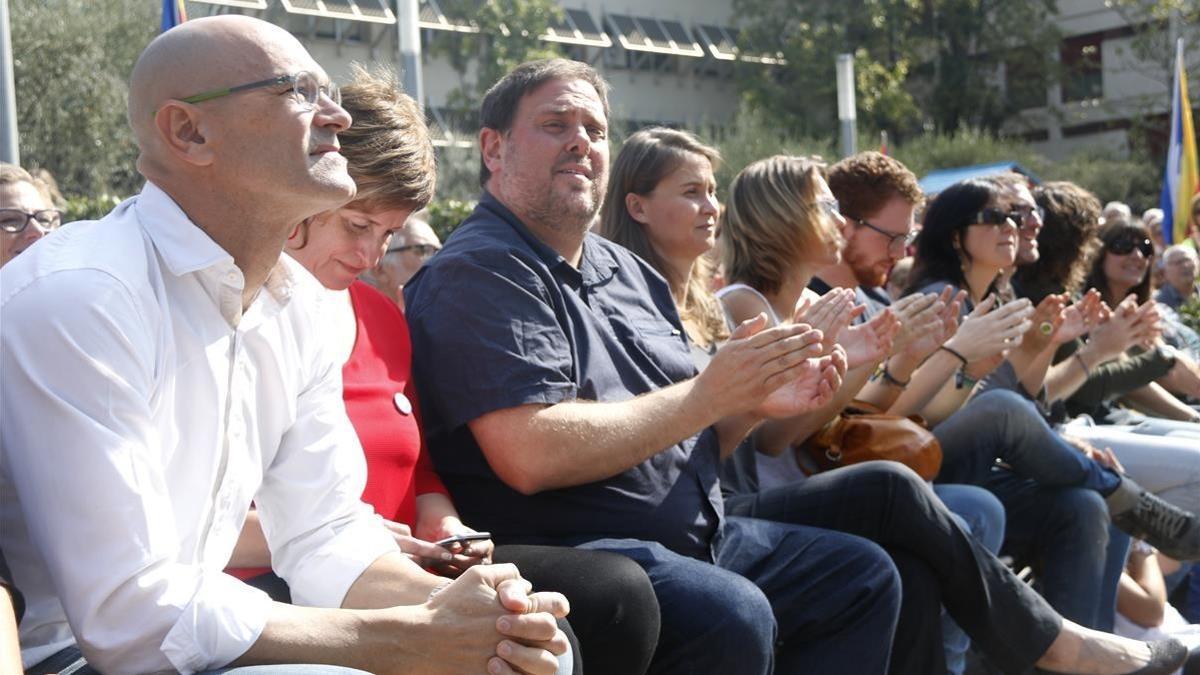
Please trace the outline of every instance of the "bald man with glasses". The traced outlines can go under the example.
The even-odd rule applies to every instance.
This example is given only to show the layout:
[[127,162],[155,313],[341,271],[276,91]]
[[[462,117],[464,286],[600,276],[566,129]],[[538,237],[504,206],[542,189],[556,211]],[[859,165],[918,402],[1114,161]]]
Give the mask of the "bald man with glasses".
[[[452,582],[430,574],[402,555],[380,521],[360,499],[366,481],[362,452],[341,400],[340,365],[319,340],[328,300],[316,280],[280,251],[300,221],[350,200],[356,194],[336,137],[352,123],[333,84],[294,37],[276,26],[246,17],[229,15],[194,20],[160,35],[143,53],[131,74],[129,117],[140,152],[137,167],[148,181],[142,192],[99,221],[73,224],[0,270],[0,522],[5,556],[29,606],[22,624],[23,661],[30,674],[62,671],[115,673],[243,671],[242,666],[270,664],[266,672],[325,672],[344,668],[278,665],[331,663],[378,673],[554,673],[568,646],[554,619],[567,613],[565,597],[531,590],[512,565],[478,566]],[[285,605],[223,573],[252,499],[256,503],[277,572],[288,581],[297,606]]]

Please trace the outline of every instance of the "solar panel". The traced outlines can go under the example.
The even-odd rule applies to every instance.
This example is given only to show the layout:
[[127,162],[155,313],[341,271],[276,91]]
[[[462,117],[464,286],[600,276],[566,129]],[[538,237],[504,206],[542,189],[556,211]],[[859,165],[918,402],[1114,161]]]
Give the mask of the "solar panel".
[[357,6],[364,19],[372,18],[384,20],[380,22],[395,23],[395,16],[388,0],[357,0]]
[[189,2],[232,7],[248,9],[262,10],[267,8],[267,0],[189,0]]
[[661,20],[661,23],[667,34],[681,54],[696,57],[700,57],[704,55],[704,51],[687,30],[680,22],[671,20]]
[[718,60],[737,60],[736,43],[723,27],[703,24],[697,24],[697,31],[712,57]]
[[396,19],[386,0],[280,0],[285,10],[291,13],[316,16],[333,19],[395,24]]
[[586,11],[578,10],[565,10],[561,19],[553,19],[545,34],[540,37],[546,41],[566,44],[606,48],[611,47],[612,43],[608,36],[602,33],[598,33],[594,22]]
[[287,11],[295,13],[310,13],[318,15],[322,15],[323,8],[319,0],[281,0],[282,5]]
[[422,28],[460,32],[478,33],[480,29],[477,24],[468,17],[452,17],[445,13],[435,0],[420,0],[418,25]]
[[608,35],[602,31],[594,20],[590,13],[585,10],[575,9],[567,9],[565,12],[567,17],[573,22],[583,39],[598,46],[607,47],[611,46],[612,42]]
[[647,46],[646,38],[641,32],[631,17],[625,15],[609,14],[604,18],[616,35],[619,43],[625,48],[631,50],[645,50]]
[[670,53],[674,51],[670,41],[665,31],[657,19],[642,17],[635,17],[634,21],[638,25],[650,46],[661,52]]

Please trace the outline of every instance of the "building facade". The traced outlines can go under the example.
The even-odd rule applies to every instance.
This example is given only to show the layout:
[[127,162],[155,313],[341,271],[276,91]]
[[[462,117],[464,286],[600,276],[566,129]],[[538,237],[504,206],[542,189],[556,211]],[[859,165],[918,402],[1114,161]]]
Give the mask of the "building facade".
[[[730,0],[559,0],[564,17],[541,38],[563,46],[570,56],[594,64],[612,84],[613,119],[631,129],[658,122],[698,129],[725,124],[737,111],[739,100],[732,64],[742,61],[768,68],[782,60],[780,54],[762,46],[739,44]],[[997,76],[1021,110],[1004,124],[1004,132],[1027,140],[1041,153],[1059,159],[1086,147],[1124,155],[1129,149],[1130,132],[1137,126],[1167,128],[1169,67],[1136,57],[1135,41],[1147,25],[1132,25],[1129,17],[1109,7],[1105,0],[1058,0],[1056,22],[1064,37],[1057,51],[1063,74],[1059,78],[1003,66]],[[352,62],[384,62],[401,69],[399,12],[409,0],[188,0],[190,16],[227,12],[245,12],[284,26],[298,36],[335,79],[345,79]],[[446,59],[426,57],[421,60],[424,104],[438,145],[467,147],[473,145],[477,128],[474,111],[452,109],[447,99],[464,81]],[[427,45],[441,34],[479,32],[469,16],[453,16],[434,0],[419,0],[417,8],[420,42]],[[1174,19],[1148,28],[1174,36],[1200,30]],[[1193,103],[1200,102],[1200,82],[1193,85]],[[1200,64],[1200,53],[1191,54],[1193,66]]]

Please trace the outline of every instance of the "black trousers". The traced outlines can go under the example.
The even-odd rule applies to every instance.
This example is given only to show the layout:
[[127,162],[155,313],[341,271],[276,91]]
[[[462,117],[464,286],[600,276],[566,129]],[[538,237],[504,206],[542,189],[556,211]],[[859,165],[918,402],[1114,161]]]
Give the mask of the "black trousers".
[[816,475],[789,486],[729,497],[726,501],[726,513],[835,530],[861,536],[879,544],[892,555],[902,578],[903,592],[900,620],[894,642],[890,671],[894,673],[924,673],[945,672],[940,616],[941,605],[995,664],[1007,672],[1026,672],[1041,657],[1061,630],[1062,619],[1048,604],[962,528],[926,483],[907,467],[895,462],[868,462]]

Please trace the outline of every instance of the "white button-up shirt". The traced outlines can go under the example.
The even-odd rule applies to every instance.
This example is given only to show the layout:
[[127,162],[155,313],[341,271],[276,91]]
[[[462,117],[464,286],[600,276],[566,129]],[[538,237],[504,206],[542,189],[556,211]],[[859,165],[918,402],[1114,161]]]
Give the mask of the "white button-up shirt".
[[288,581],[296,604],[335,607],[370,562],[397,548],[361,498],[366,470],[363,454],[342,403],[340,365],[319,337],[330,297],[304,269],[284,255],[254,302],[242,313],[243,276],[231,257],[194,224],[165,192],[151,184],[100,221],[70,224],[0,269],[0,544],[27,604],[20,635],[27,667],[76,641],[90,662],[105,673],[190,672],[223,666],[247,651],[264,629],[270,606],[266,595],[223,573],[252,499],[257,503],[277,572]]

